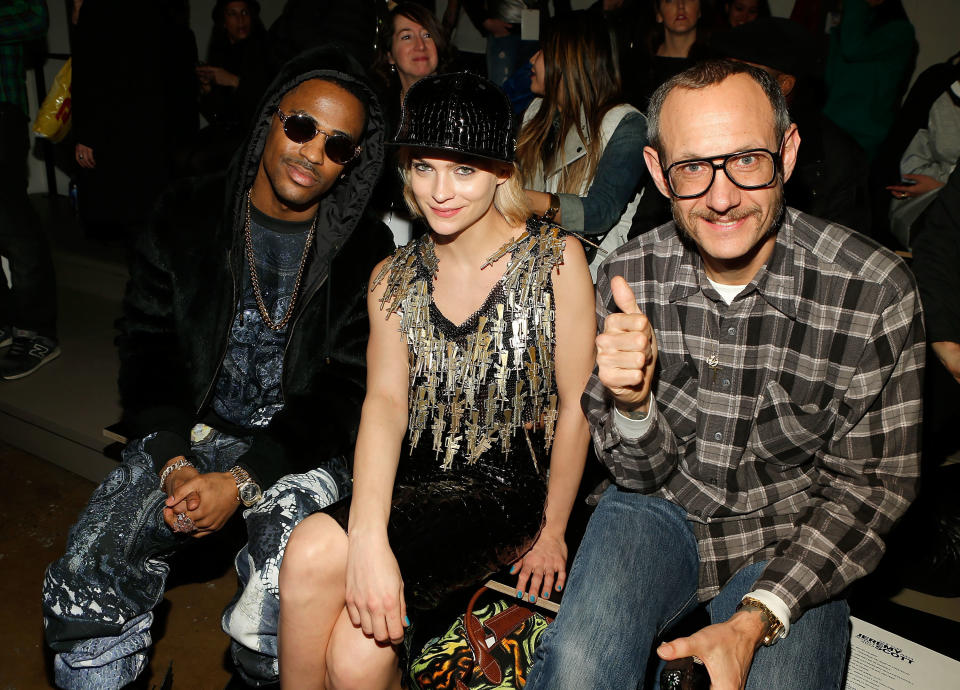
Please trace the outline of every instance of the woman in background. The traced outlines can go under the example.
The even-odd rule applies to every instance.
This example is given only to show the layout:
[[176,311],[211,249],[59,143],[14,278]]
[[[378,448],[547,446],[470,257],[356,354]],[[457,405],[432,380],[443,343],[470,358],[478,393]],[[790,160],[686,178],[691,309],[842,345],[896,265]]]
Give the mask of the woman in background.
[[725,24],[724,28],[731,28],[754,21],[759,18],[766,18],[771,16],[769,5],[767,0],[731,0],[724,4],[724,15]]
[[606,26],[594,13],[577,11],[555,18],[533,59],[532,90],[537,97],[526,110],[518,137],[517,156],[531,210],[562,225],[567,230],[588,236],[588,241],[601,245],[603,251],[588,249],[592,274],[608,252],[625,242],[640,196],[639,189],[645,170],[642,151],[647,142],[645,117],[634,107],[621,101],[620,80]]
[[561,590],[566,576],[566,527],[584,468],[589,432],[579,401],[594,363],[594,348],[593,291],[580,243],[566,240],[558,227],[531,219],[513,160],[512,111],[507,96],[489,81],[466,72],[423,78],[409,89],[397,138],[407,197],[414,212],[425,217],[431,232],[410,242],[374,269],[367,301],[371,328],[367,354],[367,388],[355,451],[353,495],[302,522],[292,533],[281,568],[280,669],[283,688],[399,688],[398,657],[394,650],[415,612],[432,609],[451,592],[474,586],[513,563],[518,594],[533,600]]
[[[437,73],[449,61],[450,53],[445,34],[435,16],[425,7],[414,2],[400,2],[392,9],[381,26],[373,68],[374,73],[380,77],[381,100],[389,135],[393,134],[399,121],[402,101],[408,89],[421,78]],[[393,154],[388,154],[384,172],[372,197],[372,206],[392,231],[397,246],[402,246],[415,234],[421,234],[424,230],[409,212],[403,198],[403,186]]]
[[206,62],[196,66],[196,73],[200,88],[199,101],[200,111],[208,124],[199,132],[180,173],[186,175],[201,175],[225,169],[246,135],[248,127],[258,103],[271,78],[271,73],[265,47],[266,31],[259,15],[260,7],[256,0],[218,0],[212,12],[214,25],[209,40]]

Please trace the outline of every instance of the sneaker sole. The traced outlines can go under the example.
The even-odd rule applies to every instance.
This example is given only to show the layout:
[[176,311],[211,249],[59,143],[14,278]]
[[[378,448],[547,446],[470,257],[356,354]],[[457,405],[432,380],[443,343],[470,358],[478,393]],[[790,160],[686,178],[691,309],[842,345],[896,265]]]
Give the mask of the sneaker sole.
[[26,377],[34,372],[46,364],[54,360],[60,356],[61,352],[60,348],[58,347],[35,366],[27,371],[11,375],[5,375],[1,377],[4,380],[14,380]]
[[3,348],[8,346],[12,344],[13,340],[12,336],[8,336],[8,337],[2,340],[0,340],[0,348]]

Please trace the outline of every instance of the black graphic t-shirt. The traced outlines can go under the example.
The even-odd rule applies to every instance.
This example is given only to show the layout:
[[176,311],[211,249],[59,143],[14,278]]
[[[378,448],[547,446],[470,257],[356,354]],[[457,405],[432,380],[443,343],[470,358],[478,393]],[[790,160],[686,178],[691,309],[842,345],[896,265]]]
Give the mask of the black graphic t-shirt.
[[[289,324],[279,331],[274,331],[265,325],[257,306],[249,273],[248,262],[244,260],[243,290],[233,322],[228,347],[214,387],[213,411],[222,419],[243,428],[257,428],[266,426],[283,405],[281,386],[283,358]],[[299,222],[281,221],[265,215],[251,205],[251,231],[256,269],[263,301],[274,323],[281,321],[290,302],[311,221]]]

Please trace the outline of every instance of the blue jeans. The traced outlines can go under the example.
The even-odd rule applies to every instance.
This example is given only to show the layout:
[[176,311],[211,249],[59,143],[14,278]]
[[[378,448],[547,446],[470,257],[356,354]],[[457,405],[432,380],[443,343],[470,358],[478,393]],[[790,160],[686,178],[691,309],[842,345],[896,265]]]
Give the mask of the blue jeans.
[[[697,606],[698,556],[696,539],[681,508],[663,499],[622,491],[612,485],[603,495],[590,521],[572,566],[559,613],[540,641],[526,690],[632,689],[641,687],[655,645],[670,638],[669,629]],[[754,689],[824,690],[841,687],[849,637],[849,610],[845,601],[835,600],[809,610],[793,623],[788,637],[756,651],[746,688]],[[712,624],[729,619],[743,595],[751,591],[766,562],[760,562],[741,569],[706,606]]]
[[[127,444],[121,463],[95,490],[69,535],[65,555],[50,565],[43,581],[42,604],[46,640],[55,652],[54,671],[56,686],[67,689],[102,690],[121,687],[133,681],[146,666],[154,608],[162,598],[169,569],[168,556],[194,539],[172,532],[163,521],[162,510],[166,495],[160,488],[152,458],[145,448],[148,437]],[[338,498],[337,484],[325,470],[317,469],[302,475],[287,475],[267,490],[263,501],[245,512],[250,552],[270,554],[270,558],[244,559],[240,591],[228,610],[225,620],[240,600],[262,612],[273,630],[258,625],[256,632],[275,640],[278,603],[275,582],[283,547],[296,522]],[[192,461],[202,473],[227,471],[249,447],[249,442],[198,424],[191,445]],[[234,658],[242,657],[235,647],[246,645],[262,650],[277,650],[269,639],[259,644],[251,642],[251,627],[238,622],[234,625],[242,642],[234,642]],[[258,677],[266,664],[259,658],[249,676]],[[280,494],[295,493],[288,499]]]

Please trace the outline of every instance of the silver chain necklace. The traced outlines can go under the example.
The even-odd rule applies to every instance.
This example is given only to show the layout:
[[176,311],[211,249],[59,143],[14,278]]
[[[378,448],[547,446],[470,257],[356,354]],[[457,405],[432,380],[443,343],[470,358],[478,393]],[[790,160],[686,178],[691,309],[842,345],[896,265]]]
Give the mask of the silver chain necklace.
[[288,307],[282,319],[278,322],[274,323],[268,312],[262,296],[255,263],[251,227],[251,188],[246,195],[245,226],[244,230],[246,254],[255,300],[260,314],[264,322],[271,330],[280,331],[286,326],[292,316],[298,294],[304,268],[305,267],[314,236],[319,214],[315,217],[307,235],[295,282]]

